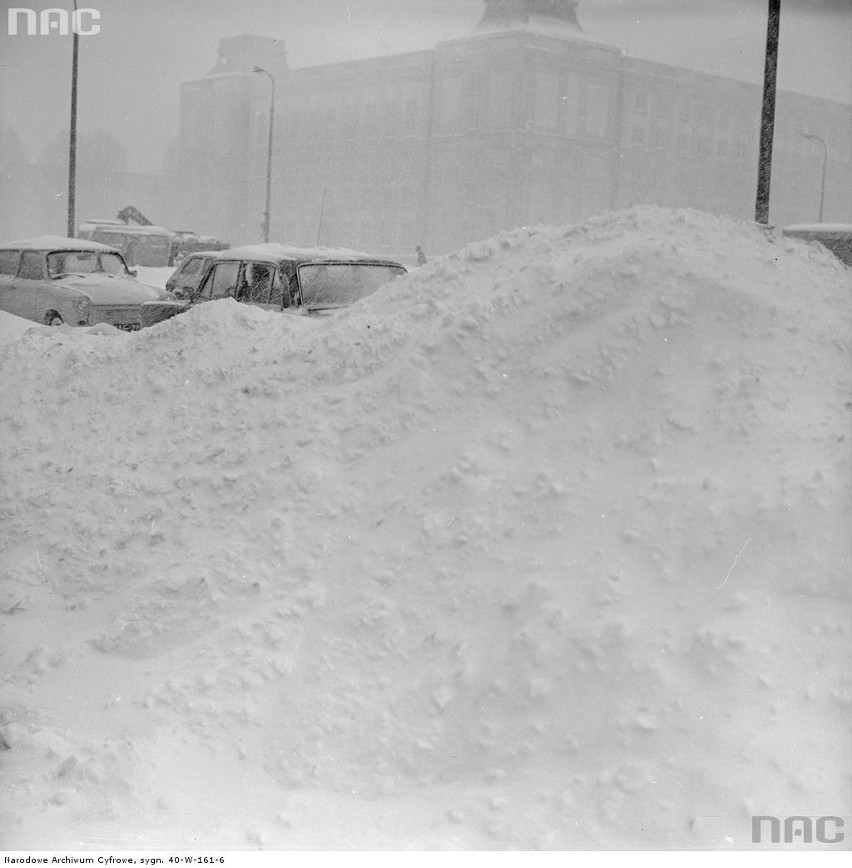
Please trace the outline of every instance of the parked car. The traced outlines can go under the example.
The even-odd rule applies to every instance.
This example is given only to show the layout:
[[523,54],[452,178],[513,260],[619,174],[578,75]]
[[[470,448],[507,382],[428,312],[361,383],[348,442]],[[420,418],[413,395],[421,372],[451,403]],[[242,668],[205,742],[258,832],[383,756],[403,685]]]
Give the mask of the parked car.
[[398,262],[343,250],[305,249],[272,244],[265,244],[204,254],[210,258],[205,271],[196,288],[187,291],[186,297],[172,301],[164,300],[142,304],[142,325],[148,326],[184,312],[194,305],[212,300],[228,298],[274,310],[286,310],[305,313],[331,310],[345,306],[371,294],[394,279],[406,273],[405,267]]
[[852,266],[852,224],[814,223],[816,224],[799,224],[788,226],[783,229],[783,236],[801,239],[807,241],[818,241],[848,266]]
[[124,259],[116,249],[96,242],[51,236],[42,236],[34,239],[0,244],[0,309],[24,318],[48,325],[90,326],[99,323],[107,323],[124,330],[135,330],[141,327],[140,307],[143,303],[166,297],[164,292],[139,282],[128,269]]
[[172,293],[178,298],[189,298],[196,293],[213,259],[217,258],[219,254],[215,249],[192,253],[183,258],[173,273],[166,282],[166,290]]

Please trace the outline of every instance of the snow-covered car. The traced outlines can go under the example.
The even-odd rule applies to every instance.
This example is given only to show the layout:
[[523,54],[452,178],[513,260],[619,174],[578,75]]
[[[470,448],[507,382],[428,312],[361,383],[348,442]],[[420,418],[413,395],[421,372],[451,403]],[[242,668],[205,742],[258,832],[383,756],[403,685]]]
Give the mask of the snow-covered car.
[[273,244],[264,244],[204,254],[210,257],[206,270],[195,289],[188,290],[184,298],[151,302],[142,305],[142,325],[149,326],[183,312],[198,303],[228,298],[274,310],[289,310],[295,312],[316,312],[343,307],[371,294],[394,279],[408,272],[399,262],[345,250],[332,250],[328,248],[299,248]]
[[852,224],[846,223],[817,223],[813,224],[799,224],[787,226],[783,230],[783,236],[795,238],[810,242],[816,241],[822,244],[847,266],[852,266]]
[[185,256],[166,283],[166,290],[172,293],[178,298],[189,298],[196,293],[213,259],[217,258],[219,252],[212,250],[191,253]]
[[41,236],[33,239],[0,244],[0,310],[46,325],[90,326],[104,322],[123,330],[135,330],[141,327],[141,306],[146,302],[167,297],[163,291],[139,282],[129,270],[121,254],[114,248],[92,241],[51,236]]

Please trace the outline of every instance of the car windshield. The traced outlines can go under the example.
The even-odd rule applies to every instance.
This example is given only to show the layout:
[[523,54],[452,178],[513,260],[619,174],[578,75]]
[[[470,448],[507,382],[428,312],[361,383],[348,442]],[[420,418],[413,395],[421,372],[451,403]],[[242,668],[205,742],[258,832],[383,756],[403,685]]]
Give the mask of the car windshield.
[[47,258],[49,274],[53,279],[68,274],[77,274],[104,273],[118,275],[127,273],[124,262],[118,254],[114,253],[79,250],[80,251],[65,251],[50,253]]
[[299,281],[303,306],[312,309],[333,308],[347,305],[369,295],[395,278],[406,273],[403,266],[380,264],[333,262],[302,264],[298,269]]

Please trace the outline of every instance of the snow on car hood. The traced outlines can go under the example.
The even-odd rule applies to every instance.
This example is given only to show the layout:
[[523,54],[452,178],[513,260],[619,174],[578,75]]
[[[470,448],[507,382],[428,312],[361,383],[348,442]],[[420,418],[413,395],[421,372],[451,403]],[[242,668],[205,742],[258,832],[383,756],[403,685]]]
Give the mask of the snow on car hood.
[[852,325],[849,277],[828,253],[736,221],[693,212],[637,208],[566,227],[519,229],[437,260],[332,317],[295,319],[226,300],[203,304],[156,327],[109,340],[44,328],[0,348],[0,531],[4,709],[0,710],[0,824],[6,849],[205,848],[750,848],[752,815],[852,815],[843,754],[852,699],[850,604]]
[[82,292],[91,297],[93,304],[136,304],[160,298],[163,291],[139,282],[133,278],[100,273],[80,275],[66,275],[51,283]]

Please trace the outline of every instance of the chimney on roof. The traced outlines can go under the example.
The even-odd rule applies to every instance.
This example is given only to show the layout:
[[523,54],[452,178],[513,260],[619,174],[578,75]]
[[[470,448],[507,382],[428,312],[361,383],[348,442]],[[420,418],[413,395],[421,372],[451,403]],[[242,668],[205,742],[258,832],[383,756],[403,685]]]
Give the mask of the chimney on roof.
[[538,22],[566,26],[582,31],[577,15],[578,0],[486,0],[486,8],[477,29],[488,29],[521,27]]

